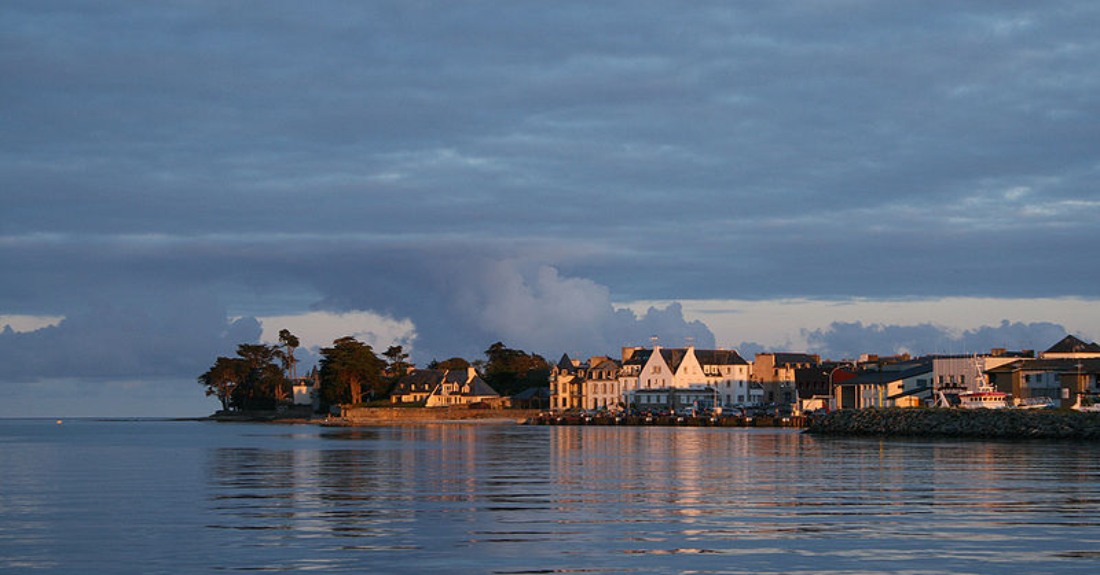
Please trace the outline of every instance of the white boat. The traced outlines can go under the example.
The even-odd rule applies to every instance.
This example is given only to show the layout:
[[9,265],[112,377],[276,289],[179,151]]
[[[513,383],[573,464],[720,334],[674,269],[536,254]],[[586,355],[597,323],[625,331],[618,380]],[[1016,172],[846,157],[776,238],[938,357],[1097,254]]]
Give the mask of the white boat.
[[959,394],[960,406],[958,407],[970,409],[1000,409],[1007,408],[1011,406],[1010,400],[1011,394],[994,390],[990,387],[981,387],[978,391]]
[[1035,397],[1031,398],[1026,398],[1018,400],[1016,407],[1020,409],[1053,409],[1058,408],[1060,404],[1054,398],[1042,397]]

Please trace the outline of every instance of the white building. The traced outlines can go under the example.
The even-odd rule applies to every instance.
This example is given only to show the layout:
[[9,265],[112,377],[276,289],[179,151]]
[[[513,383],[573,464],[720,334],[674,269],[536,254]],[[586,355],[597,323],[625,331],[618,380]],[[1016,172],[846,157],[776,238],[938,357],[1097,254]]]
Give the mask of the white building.
[[1000,349],[994,350],[989,354],[977,355],[942,356],[932,358],[932,370],[930,384],[937,390],[952,390],[959,393],[976,392],[987,383],[984,372],[1029,356],[1022,352],[1010,352]]
[[750,365],[734,350],[696,350],[693,345],[685,348],[664,348],[655,345],[653,349],[635,348],[624,348],[620,380],[625,404],[634,404],[634,394],[639,391],[673,389],[682,390],[689,389],[716,395],[718,405],[726,406],[754,402],[749,381]]

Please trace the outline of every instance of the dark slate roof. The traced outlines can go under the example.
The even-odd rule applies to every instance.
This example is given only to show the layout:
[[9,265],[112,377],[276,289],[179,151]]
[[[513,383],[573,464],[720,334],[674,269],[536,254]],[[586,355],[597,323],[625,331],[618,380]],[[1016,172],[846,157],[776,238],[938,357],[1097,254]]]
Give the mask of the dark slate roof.
[[524,390],[514,395],[512,399],[519,400],[544,399],[549,399],[550,395],[550,391],[549,387],[532,387]]
[[774,353],[775,363],[778,366],[786,364],[799,363],[805,363],[814,364],[818,362],[813,356],[803,353]]
[[567,371],[574,369],[572,362],[567,353],[563,353],[563,355],[559,361],[557,366],[560,370]]
[[415,369],[400,379],[395,386],[392,392],[395,395],[405,394],[413,392],[430,392],[440,383],[444,380],[444,377],[447,372],[443,370],[425,369]]
[[735,350],[697,350],[695,352],[696,357],[701,365],[746,365],[749,363],[741,357]]
[[1045,352],[1046,353],[1100,353],[1100,345],[1093,343],[1087,343],[1072,335],[1068,335]]
[[597,370],[602,371],[618,371],[621,367],[619,361],[608,359],[594,366],[590,367],[589,372]]
[[923,374],[924,373],[932,373],[933,367],[930,362],[920,362],[904,369],[883,371],[875,370],[868,370],[857,373],[856,377],[845,380],[836,385],[865,384],[878,384],[882,385]]
[[652,349],[640,349],[635,351],[631,357],[622,364],[625,365],[637,365],[642,366],[647,362],[652,354]]
[[686,355],[687,350],[683,348],[677,348],[667,349],[663,348],[660,350],[662,356],[672,372],[675,374]]
[[475,376],[471,382],[469,383],[470,389],[469,395],[478,396],[499,396],[498,392],[491,387],[483,380],[479,376]]
[[1019,360],[986,370],[986,373],[1011,373],[1017,371],[1043,371],[1076,372],[1079,368],[1082,373],[1096,374],[1100,372],[1100,358],[1053,358],[1051,359]]
[[467,370],[456,370],[452,371],[448,371],[443,381],[447,383],[461,384],[465,384],[469,378]]

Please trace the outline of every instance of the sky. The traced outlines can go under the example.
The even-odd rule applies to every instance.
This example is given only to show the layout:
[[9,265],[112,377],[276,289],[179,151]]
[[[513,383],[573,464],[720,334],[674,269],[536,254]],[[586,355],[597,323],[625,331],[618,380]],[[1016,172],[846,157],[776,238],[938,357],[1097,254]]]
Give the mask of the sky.
[[1100,261],[1091,253],[1100,238],[1100,35],[1100,7],[1094,2],[921,1],[661,2],[87,2],[10,0],[0,8],[0,386],[7,391],[0,415],[203,415],[214,408],[194,378],[240,342],[269,341],[283,326],[303,334],[305,360],[337,336],[354,335],[377,348],[404,344],[420,364],[453,356],[476,358],[495,340],[545,356],[615,354],[623,345],[713,346],[755,351],[809,351],[837,359],[860,353],[978,352],[993,347],[1044,350],[1068,332],[1092,342],[1100,337]]

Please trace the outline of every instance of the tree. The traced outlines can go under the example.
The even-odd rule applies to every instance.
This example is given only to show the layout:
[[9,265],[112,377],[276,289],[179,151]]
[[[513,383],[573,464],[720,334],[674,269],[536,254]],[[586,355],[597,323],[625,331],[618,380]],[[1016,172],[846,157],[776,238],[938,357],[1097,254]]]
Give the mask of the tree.
[[465,370],[472,365],[464,359],[459,357],[454,357],[441,362],[434,360],[428,364],[428,369],[434,369],[454,371],[458,371]]
[[289,385],[281,369],[274,363],[278,357],[278,351],[275,347],[259,344],[240,344],[237,349],[237,358],[218,357],[210,369],[198,377],[198,382],[206,387],[206,394],[217,396],[222,405],[223,410],[234,409],[269,409],[275,406],[278,402],[287,400],[289,396]]
[[327,404],[350,403],[362,403],[366,393],[377,394],[385,393],[382,377],[383,362],[375,355],[371,346],[361,343],[353,337],[344,337],[334,341],[332,347],[321,349],[320,371],[322,400]]
[[206,396],[216,395],[222,406],[222,411],[228,411],[231,406],[231,401],[236,388],[245,383],[248,373],[248,367],[246,362],[239,358],[218,357],[212,367],[198,378],[199,382],[206,387]]
[[487,383],[503,395],[512,395],[529,388],[547,385],[550,371],[550,367],[544,358],[536,354],[528,354],[524,351],[507,348],[502,342],[495,342],[484,352],[489,360],[485,363],[484,372],[484,378]]
[[383,354],[389,361],[387,369],[392,377],[398,378],[405,374],[405,368],[411,365],[406,362],[410,355],[404,351],[402,346],[397,345],[395,346],[390,346]]
[[290,386],[281,369],[276,363],[279,358],[279,350],[273,346],[261,344],[240,344],[236,353],[247,365],[248,373],[244,385],[238,388],[238,393],[242,407],[251,408],[270,408],[280,402],[287,401],[290,396]]
[[299,339],[286,329],[281,329],[278,335],[280,346],[280,357],[282,361],[283,367],[287,372],[288,378],[293,382],[297,380],[296,373],[296,366],[297,360],[294,355],[295,350],[300,344]]

